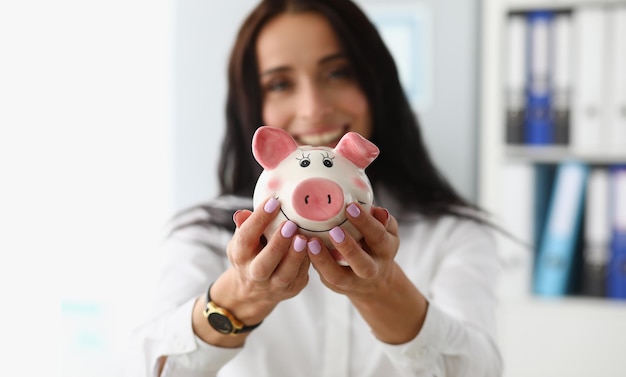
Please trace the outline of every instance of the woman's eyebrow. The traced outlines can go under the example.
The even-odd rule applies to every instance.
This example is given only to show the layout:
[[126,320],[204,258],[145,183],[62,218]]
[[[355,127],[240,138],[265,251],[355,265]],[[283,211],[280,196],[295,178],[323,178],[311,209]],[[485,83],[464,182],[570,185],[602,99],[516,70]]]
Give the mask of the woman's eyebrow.
[[[321,65],[337,60],[341,60],[346,59],[346,55],[342,52],[337,52],[324,57],[319,60],[318,64]],[[277,66],[279,67],[274,67],[261,72],[261,77],[279,73],[287,72],[293,69],[288,66]]]
[[320,59],[319,63],[320,65],[323,64],[336,60],[344,59],[348,58],[346,56],[343,52],[338,52],[326,56],[321,59]]
[[261,72],[261,76],[263,77],[264,76],[270,75],[283,72],[286,72],[290,70],[290,68],[286,66],[281,66],[277,67],[271,68],[265,71]]

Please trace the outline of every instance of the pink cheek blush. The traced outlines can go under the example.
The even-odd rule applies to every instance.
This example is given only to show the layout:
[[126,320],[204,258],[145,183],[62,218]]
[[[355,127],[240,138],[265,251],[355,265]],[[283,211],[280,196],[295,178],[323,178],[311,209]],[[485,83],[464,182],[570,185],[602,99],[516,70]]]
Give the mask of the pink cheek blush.
[[357,177],[354,177],[353,180],[353,184],[358,188],[362,190],[368,190],[368,187],[366,183],[361,179]]
[[282,184],[280,179],[276,177],[274,177],[270,179],[268,183],[268,187],[270,191],[278,191]]

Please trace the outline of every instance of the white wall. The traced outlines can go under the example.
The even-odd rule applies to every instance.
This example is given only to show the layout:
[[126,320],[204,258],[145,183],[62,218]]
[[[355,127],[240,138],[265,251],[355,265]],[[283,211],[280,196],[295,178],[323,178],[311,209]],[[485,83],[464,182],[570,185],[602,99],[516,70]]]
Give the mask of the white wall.
[[480,21],[480,0],[425,0],[433,9],[435,29],[434,37],[435,61],[434,97],[432,108],[419,116],[426,140],[433,158],[460,193],[472,200],[477,199],[477,156],[478,126],[478,59],[479,55],[478,28]]
[[[235,33],[244,17],[256,2],[252,0],[237,0],[214,2],[188,0],[176,2],[177,10],[175,24],[175,83],[174,129],[175,133],[174,208],[183,208],[214,196],[218,188],[216,172],[220,144],[224,126],[224,106],[226,87],[226,64]],[[430,106],[419,114],[425,138],[435,160],[460,192],[471,199],[475,197],[476,173],[475,158],[477,106],[477,47],[478,0],[396,0],[392,1],[372,0],[357,0],[359,4],[417,3],[426,5],[432,10],[434,31],[433,35],[434,57],[433,97]]]
[[225,125],[225,103],[227,79],[227,62],[237,29],[250,9],[257,3],[253,0],[207,1],[201,0],[185,0],[175,2],[176,9],[174,23],[174,99],[173,118],[174,134],[173,138],[174,160],[174,204],[177,209],[184,208],[215,196],[218,190],[217,173],[218,156]]
[[2,370],[8,375],[116,376],[113,371],[127,332],[141,318],[156,271],[155,247],[163,223],[172,210],[170,147],[171,20],[172,8],[169,0],[43,1],[22,0],[0,2],[0,294],[3,304],[0,341],[3,352]]

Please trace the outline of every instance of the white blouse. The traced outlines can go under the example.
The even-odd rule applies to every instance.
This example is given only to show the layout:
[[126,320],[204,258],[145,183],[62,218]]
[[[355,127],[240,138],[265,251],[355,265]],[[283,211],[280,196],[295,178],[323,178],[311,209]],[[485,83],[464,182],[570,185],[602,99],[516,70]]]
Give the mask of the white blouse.
[[[192,332],[191,315],[194,302],[229,265],[225,251],[232,234],[224,229],[193,226],[176,231],[163,243],[165,262],[156,292],[156,299],[152,310],[153,316],[134,332],[125,367],[126,375],[135,377],[155,376],[158,357],[168,356],[161,376],[283,377],[382,376],[501,376],[502,362],[496,341],[495,327],[496,286],[499,267],[492,230],[471,220],[448,216],[433,220],[414,215],[399,219],[401,244],[395,260],[430,303],[421,333],[410,342],[400,345],[385,344],[373,336],[367,324],[345,296],[332,292],[322,284],[315,270],[311,267],[309,283],[299,295],[278,305],[262,324],[250,334],[243,347],[234,349],[220,348],[205,343]],[[241,202],[231,196],[218,202],[229,208],[249,208],[250,201]],[[190,216],[208,217],[203,210]]]

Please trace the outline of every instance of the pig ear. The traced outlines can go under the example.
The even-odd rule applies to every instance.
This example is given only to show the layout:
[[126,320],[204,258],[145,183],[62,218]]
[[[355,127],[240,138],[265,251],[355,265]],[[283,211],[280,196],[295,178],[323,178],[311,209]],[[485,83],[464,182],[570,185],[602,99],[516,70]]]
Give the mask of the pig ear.
[[356,132],[349,132],[341,138],[334,150],[338,154],[343,156],[360,168],[364,169],[371,164],[371,162],[379,155],[379,150],[377,146]]
[[256,130],[252,140],[252,151],[255,158],[264,169],[273,169],[291,153],[297,149],[297,144],[290,134],[282,129],[266,126],[261,126]]

